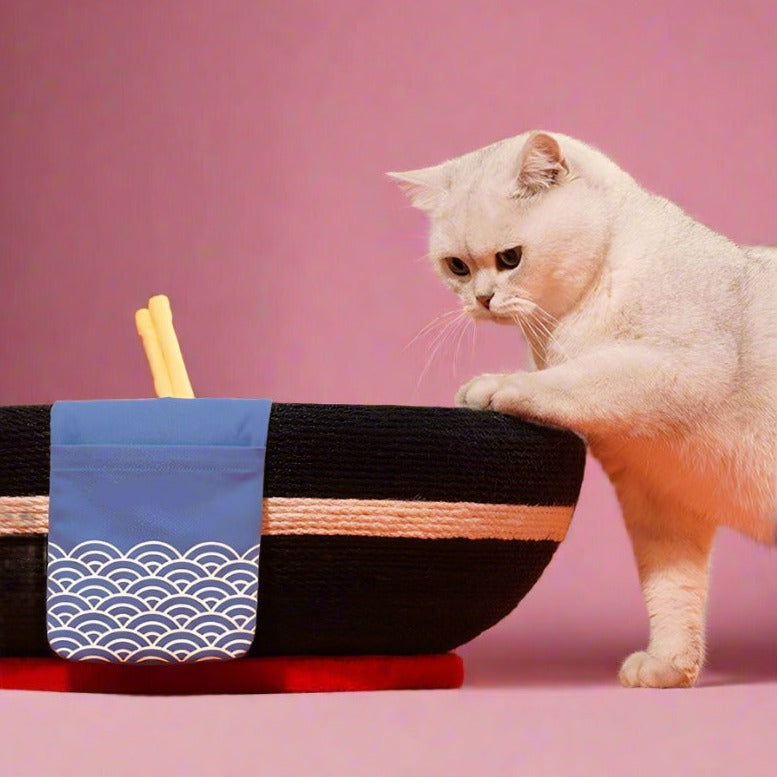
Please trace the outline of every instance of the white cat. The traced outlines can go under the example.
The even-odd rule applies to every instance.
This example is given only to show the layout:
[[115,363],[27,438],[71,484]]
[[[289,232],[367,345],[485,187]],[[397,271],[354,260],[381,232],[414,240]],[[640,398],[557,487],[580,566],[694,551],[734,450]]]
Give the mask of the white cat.
[[584,437],[614,485],[632,541],[650,621],[648,648],[625,659],[619,677],[625,686],[673,687],[694,685],[705,657],[704,628],[710,551],[717,526],[726,525],[767,543],[775,542],[777,491],[777,248],[739,246],[689,217],[677,205],[647,192],[605,155],[578,140],[557,133],[533,132],[502,141],[434,167],[392,174],[431,220],[430,259],[445,283],[460,296],[464,309],[475,318],[520,325],[528,341],[536,371],[477,377],[460,388],[456,403],[474,408],[487,408],[570,428]]

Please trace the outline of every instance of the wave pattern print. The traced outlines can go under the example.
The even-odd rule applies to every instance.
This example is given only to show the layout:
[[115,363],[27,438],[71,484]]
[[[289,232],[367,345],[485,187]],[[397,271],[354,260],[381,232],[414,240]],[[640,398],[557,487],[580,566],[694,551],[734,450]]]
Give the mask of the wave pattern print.
[[183,552],[164,542],[146,541],[133,546],[126,554],[104,541],[82,542],[69,552],[49,542],[47,627],[50,646],[59,656],[72,660],[114,663],[161,664],[233,659],[245,655],[253,642],[256,620],[259,544],[240,555],[225,543],[202,542]]

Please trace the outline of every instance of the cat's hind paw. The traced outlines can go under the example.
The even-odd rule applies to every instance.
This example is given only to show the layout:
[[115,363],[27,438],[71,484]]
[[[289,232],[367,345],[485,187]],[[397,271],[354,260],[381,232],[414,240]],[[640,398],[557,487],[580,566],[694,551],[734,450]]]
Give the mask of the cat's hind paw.
[[639,651],[628,656],[622,665],[619,674],[619,679],[622,685],[626,687],[669,688],[692,687],[695,683],[700,670],[700,663],[692,662],[686,667],[679,667],[667,659],[656,657],[645,651]]

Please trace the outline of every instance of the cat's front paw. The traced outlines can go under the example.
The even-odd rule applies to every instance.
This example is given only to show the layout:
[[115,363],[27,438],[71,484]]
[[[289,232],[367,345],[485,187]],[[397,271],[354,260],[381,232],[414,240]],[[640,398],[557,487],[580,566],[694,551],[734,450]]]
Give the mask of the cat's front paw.
[[460,387],[455,398],[456,405],[473,409],[486,409],[490,407],[493,396],[510,376],[502,374],[483,374],[472,379]]
[[622,685],[626,687],[669,688],[692,687],[695,683],[701,667],[701,660],[695,660],[691,657],[680,657],[673,661],[658,657],[644,651],[632,653],[624,662],[619,673],[619,679]]
[[497,412],[514,415],[525,418],[539,418],[538,406],[536,402],[537,390],[530,373],[521,372],[505,375],[491,396],[488,407]]
[[532,418],[538,414],[532,400],[531,378],[529,373],[518,372],[509,374],[484,374],[471,380],[460,388],[456,396],[456,405],[476,409],[489,409],[499,412]]

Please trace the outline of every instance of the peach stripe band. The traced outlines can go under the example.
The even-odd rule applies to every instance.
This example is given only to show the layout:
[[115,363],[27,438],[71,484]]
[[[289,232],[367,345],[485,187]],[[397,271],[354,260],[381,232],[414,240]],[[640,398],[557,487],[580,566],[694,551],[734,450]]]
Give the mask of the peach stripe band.
[[[447,538],[562,541],[566,534],[574,508],[570,506],[546,506],[512,505],[457,502],[272,497],[264,499],[262,534],[291,534],[410,537],[436,539]],[[0,535],[31,533],[45,534],[48,530],[48,496],[0,497]]]

